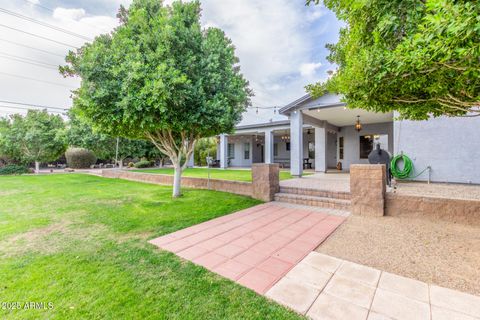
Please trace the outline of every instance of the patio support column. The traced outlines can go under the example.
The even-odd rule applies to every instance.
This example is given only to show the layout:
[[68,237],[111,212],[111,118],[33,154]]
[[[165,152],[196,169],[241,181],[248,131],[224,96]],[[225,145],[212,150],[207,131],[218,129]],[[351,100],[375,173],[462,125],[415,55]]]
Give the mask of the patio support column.
[[193,168],[194,166],[194,154],[193,152],[188,160],[188,162],[187,167],[189,168]]
[[265,132],[265,146],[264,150],[265,156],[264,154],[265,163],[268,164],[274,163],[274,151],[273,153],[274,145],[274,137],[273,132],[272,130],[268,130],[266,131]]
[[290,148],[291,174],[292,176],[301,177],[303,172],[303,113],[299,110],[295,110],[290,115]]
[[315,172],[327,172],[327,130],[323,127],[315,127]]
[[228,167],[228,136],[225,134],[221,134],[220,137],[220,166],[223,170],[224,169]]

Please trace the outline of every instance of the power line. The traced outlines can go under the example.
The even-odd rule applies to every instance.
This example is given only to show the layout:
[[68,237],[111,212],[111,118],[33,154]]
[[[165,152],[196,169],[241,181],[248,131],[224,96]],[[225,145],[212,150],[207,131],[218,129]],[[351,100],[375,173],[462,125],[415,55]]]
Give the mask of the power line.
[[0,27],[2,27],[13,30],[19,32],[35,37],[52,42],[62,45],[64,45],[73,48],[77,49],[79,48],[70,44],[55,40],[50,38],[35,34],[25,31],[2,24],[0,24]]
[[19,78],[33,81],[59,86],[67,88],[76,89],[76,87],[65,85],[59,83],[53,82],[48,81],[34,78],[24,76],[13,74],[8,73],[0,71],[0,74],[6,75],[7,76]]
[[27,106],[42,108],[55,109],[56,109],[65,111],[69,109],[67,108],[53,107],[42,105],[33,104],[29,103],[18,102],[6,100],[0,100],[1,103],[16,104],[16,105]]
[[[53,13],[56,11],[50,8],[34,2],[30,0],[23,0],[26,2],[38,7],[42,9],[50,12]],[[102,32],[103,32],[107,33],[111,31],[105,29],[99,28],[98,27],[93,25],[93,24],[86,23],[85,21],[79,21],[79,22],[89,26]]]
[[61,114],[65,114],[65,112],[50,110],[43,108],[45,109],[36,109],[25,107],[8,106],[4,105],[0,105],[0,108],[19,109],[17,110],[46,110],[47,112]]
[[6,59],[14,61],[31,65],[44,68],[51,70],[56,70],[55,68],[47,66],[40,64],[30,62],[10,57],[0,55],[0,58]]
[[52,55],[64,58],[66,56],[64,55],[58,54],[56,53],[41,49],[30,46],[25,45],[20,43],[5,39],[1,38],[0,37],[0,41],[6,42],[14,45],[23,47],[41,52]]
[[93,39],[82,35],[54,25],[26,16],[23,15],[0,7],[0,12],[6,14],[22,19],[27,21],[32,22],[45,27],[73,36],[89,41],[93,41]]
[[0,57],[20,62],[34,65],[51,69],[57,70],[58,66],[54,64],[45,63],[41,61],[27,58],[18,56],[17,55],[13,55],[6,53],[0,51]]

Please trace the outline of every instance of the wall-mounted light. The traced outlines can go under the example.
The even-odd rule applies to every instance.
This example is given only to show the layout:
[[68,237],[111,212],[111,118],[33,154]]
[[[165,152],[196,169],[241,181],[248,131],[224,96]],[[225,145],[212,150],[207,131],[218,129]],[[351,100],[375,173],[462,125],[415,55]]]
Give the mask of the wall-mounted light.
[[357,120],[355,124],[355,126],[354,126],[356,131],[359,132],[362,130],[362,124],[361,124],[359,119],[360,117],[361,116],[357,115]]

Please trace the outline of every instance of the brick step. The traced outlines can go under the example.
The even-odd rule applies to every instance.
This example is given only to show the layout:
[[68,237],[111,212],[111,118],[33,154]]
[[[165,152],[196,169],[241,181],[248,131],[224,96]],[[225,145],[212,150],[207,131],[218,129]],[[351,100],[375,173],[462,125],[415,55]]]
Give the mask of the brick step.
[[280,192],[275,194],[275,200],[277,201],[303,205],[312,206],[342,210],[350,210],[350,200],[327,197],[312,196],[306,195],[288,193],[284,193]]
[[280,193],[296,194],[310,196],[326,198],[349,200],[351,196],[350,192],[324,190],[322,190],[307,188],[285,187],[280,187]]

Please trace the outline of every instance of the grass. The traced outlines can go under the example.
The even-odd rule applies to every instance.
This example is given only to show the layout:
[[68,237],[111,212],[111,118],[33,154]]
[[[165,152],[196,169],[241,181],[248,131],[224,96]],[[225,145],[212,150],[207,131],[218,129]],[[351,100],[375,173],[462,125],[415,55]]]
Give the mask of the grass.
[[[210,178],[215,179],[228,180],[241,181],[245,181],[249,182],[252,181],[251,170],[227,169],[222,169],[210,168]],[[188,168],[183,172],[183,176],[188,177],[208,178],[208,169],[204,168]],[[135,171],[137,171],[149,173],[173,175],[174,171],[174,168],[159,168],[155,169],[139,169]],[[290,172],[286,171],[280,171],[280,180],[292,179]],[[303,174],[308,176],[308,173]]]
[[0,305],[0,319],[231,319],[299,319],[296,314],[234,283],[174,255],[148,244],[147,240],[200,222],[257,204],[255,199],[214,191],[185,189],[183,198],[171,200],[171,188],[148,184],[76,174],[60,175],[0,177],[0,302],[32,302],[53,302],[53,310],[3,310]]

